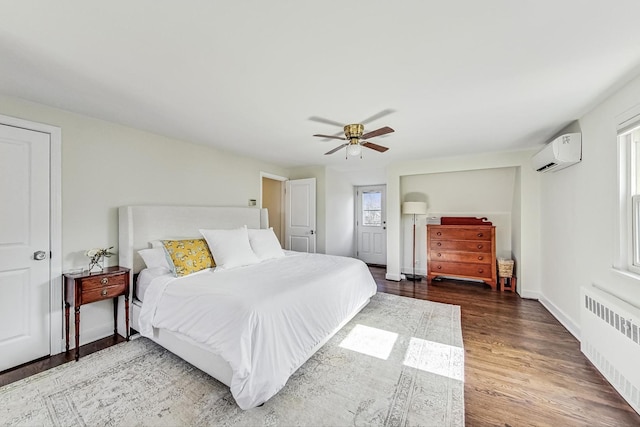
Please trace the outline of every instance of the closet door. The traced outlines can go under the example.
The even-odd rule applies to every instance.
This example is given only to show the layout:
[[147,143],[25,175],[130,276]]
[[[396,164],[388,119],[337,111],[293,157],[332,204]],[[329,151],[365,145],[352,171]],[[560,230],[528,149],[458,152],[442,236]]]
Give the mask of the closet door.
[[4,125],[0,125],[0,359],[0,371],[50,354],[50,169],[50,134]]
[[301,252],[316,253],[316,178],[308,178],[304,179],[292,180],[286,181],[285,214],[285,249]]

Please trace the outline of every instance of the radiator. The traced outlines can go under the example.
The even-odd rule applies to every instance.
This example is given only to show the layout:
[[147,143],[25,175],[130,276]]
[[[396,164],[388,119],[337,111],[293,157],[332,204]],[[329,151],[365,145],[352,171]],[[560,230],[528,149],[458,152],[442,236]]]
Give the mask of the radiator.
[[583,287],[581,291],[581,350],[602,374],[633,408],[636,412],[640,413],[640,309],[637,308],[606,292],[594,287]]

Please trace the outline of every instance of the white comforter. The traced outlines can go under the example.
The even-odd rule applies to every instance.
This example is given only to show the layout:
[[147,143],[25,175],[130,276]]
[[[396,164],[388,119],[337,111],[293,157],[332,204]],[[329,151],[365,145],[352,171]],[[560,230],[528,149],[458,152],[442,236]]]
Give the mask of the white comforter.
[[247,409],[260,405],[279,391],[294,371],[306,361],[310,351],[376,292],[376,285],[366,265],[357,259],[316,254],[289,253],[285,257],[231,270],[214,271],[210,270],[171,280],[155,280],[147,290],[139,321],[142,336],[153,337],[153,328],[162,328],[185,335],[205,346],[228,362],[232,370],[231,391],[240,408]]

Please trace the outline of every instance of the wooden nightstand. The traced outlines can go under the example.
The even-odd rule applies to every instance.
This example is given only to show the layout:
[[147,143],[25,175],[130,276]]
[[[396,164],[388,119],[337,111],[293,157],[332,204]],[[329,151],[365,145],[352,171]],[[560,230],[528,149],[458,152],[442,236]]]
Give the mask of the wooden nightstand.
[[129,268],[116,266],[104,268],[104,272],[96,273],[83,272],[76,274],[64,273],[65,314],[66,352],[69,352],[69,314],[71,303],[75,308],[75,360],[79,360],[80,307],[85,304],[108,299],[113,299],[114,307],[114,335],[117,335],[117,318],[118,296],[125,296],[125,302],[126,341],[129,339]]

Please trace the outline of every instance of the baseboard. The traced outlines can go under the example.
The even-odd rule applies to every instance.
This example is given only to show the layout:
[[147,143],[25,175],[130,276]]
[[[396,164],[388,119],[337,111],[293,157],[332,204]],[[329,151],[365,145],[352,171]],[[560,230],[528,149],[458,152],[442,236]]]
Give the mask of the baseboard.
[[[427,274],[426,268],[422,268],[418,267],[415,270],[415,274],[418,275],[422,276],[426,276]],[[410,265],[409,267],[404,267],[400,269],[402,273],[411,275],[413,274],[413,270]]]
[[580,333],[580,326],[573,322],[569,316],[568,316],[560,309],[552,303],[546,298],[541,294],[538,300],[559,322],[580,342],[581,331]]
[[[113,327],[106,328],[103,326],[96,327],[82,331],[80,335],[80,346],[111,336],[113,336]],[[75,348],[75,338],[74,325],[73,322],[70,326],[69,343],[70,349]],[[51,355],[59,354],[66,351],[66,339],[64,336],[61,340],[60,350],[58,353],[56,350],[52,349]]]
[[399,274],[394,274],[387,273],[385,274],[385,278],[386,280],[395,281],[401,281],[401,275]]
[[[97,327],[90,329],[81,331],[80,338],[80,346],[111,336],[114,334],[112,325],[108,330],[104,327]],[[70,335],[70,347],[73,347],[75,344],[74,337]]]
[[540,300],[541,296],[541,294],[537,292],[521,291],[519,294],[521,298],[529,299]]

